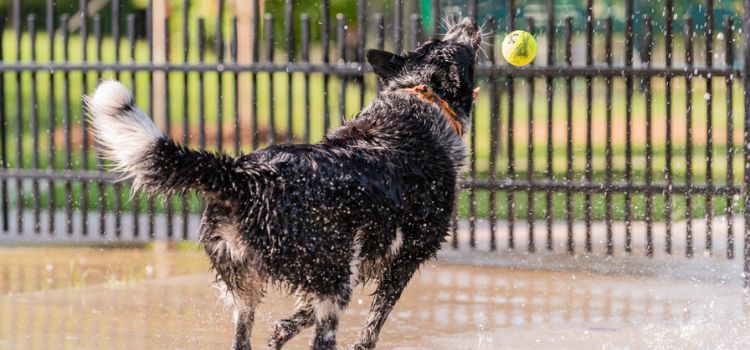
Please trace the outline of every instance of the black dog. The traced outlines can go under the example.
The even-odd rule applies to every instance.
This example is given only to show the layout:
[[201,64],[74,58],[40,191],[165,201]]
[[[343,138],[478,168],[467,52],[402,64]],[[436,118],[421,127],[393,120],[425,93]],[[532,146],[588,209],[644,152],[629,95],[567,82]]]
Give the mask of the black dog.
[[373,280],[378,284],[367,322],[352,349],[373,349],[386,318],[419,265],[436,255],[447,234],[457,186],[457,172],[468,153],[461,138],[474,97],[474,65],[481,34],[474,20],[468,18],[451,28],[443,40],[434,40],[405,55],[370,49],[366,57],[383,83],[383,91],[351,121],[331,133],[318,144],[274,146],[235,158],[188,149],[163,134],[135,104],[128,90],[116,81],[103,82],[86,102],[98,148],[136,186],[152,193],[173,194],[195,189],[208,202],[201,223],[201,241],[217,275],[217,282],[235,312],[236,334],[234,349],[249,349],[255,310],[269,282],[287,286],[298,295],[298,304],[292,316],[275,323],[269,345],[276,350],[305,327],[316,325],[313,349],[334,349],[339,315],[350,301],[353,286]]

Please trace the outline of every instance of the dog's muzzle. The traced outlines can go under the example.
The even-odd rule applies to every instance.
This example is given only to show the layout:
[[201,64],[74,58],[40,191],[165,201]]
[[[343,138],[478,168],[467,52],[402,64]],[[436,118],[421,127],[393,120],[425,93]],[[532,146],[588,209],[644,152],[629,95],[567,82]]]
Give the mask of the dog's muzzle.
[[471,17],[465,17],[461,22],[450,28],[444,39],[445,40],[452,40],[464,44],[472,46],[476,50],[481,43],[481,33],[478,25],[475,19]]

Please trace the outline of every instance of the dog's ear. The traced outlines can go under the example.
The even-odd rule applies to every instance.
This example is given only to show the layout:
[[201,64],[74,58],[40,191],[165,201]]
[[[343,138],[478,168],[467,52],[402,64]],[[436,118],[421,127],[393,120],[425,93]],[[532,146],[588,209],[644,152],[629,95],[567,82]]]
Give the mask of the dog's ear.
[[405,62],[403,57],[386,51],[374,49],[369,49],[366,53],[367,60],[373,68],[375,73],[383,80],[388,80],[396,76],[401,70]]

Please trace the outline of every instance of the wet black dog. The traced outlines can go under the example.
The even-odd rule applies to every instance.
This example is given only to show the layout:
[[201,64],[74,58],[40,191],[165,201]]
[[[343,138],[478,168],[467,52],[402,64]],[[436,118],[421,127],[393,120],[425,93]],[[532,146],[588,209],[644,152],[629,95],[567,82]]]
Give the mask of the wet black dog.
[[299,296],[294,314],[276,323],[268,345],[277,349],[304,328],[315,325],[313,349],[334,349],[339,314],[350,301],[353,286],[370,281],[378,283],[368,320],[352,349],[373,349],[384,322],[416,269],[437,253],[447,234],[456,191],[458,169],[462,166],[467,152],[461,137],[474,97],[474,65],[481,36],[475,22],[468,18],[450,28],[444,39],[429,42],[403,56],[377,50],[367,51],[368,60],[383,83],[383,91],[351,121],[329,134],[319,144],[274,146],[235,158],[186,148],[165,136],[139,108],[126,88],[114,81],[103,82],[86,102],[94,134],[101,152],[137,186],[152,193],[173,194],[195,189],[208,202],[201,223],[201,241],[217,275],[217,282],[235,312],[236,330],[235,349],[249,349],[255,309],[269,283],[287,286]]

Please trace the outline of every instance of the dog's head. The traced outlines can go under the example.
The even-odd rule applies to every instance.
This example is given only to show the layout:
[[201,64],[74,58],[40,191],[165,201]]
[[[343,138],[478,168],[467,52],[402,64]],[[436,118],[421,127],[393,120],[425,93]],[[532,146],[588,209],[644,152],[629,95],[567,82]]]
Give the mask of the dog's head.
[[385,51],[372,49],[367,51],[367,59],[383,83],[385,89],[411,87],[422,84],[430,86],[438,95],[449,103],[455,109],[459,109],[463,118],[467,117],[475,95],[474,90],[476,53],[481,43],[481,33],[476,22],[473,18],[467,17],[457,24],[452,26],[442,40],[435,39],[424,44],[413,51],[402,54],[395,54]]

